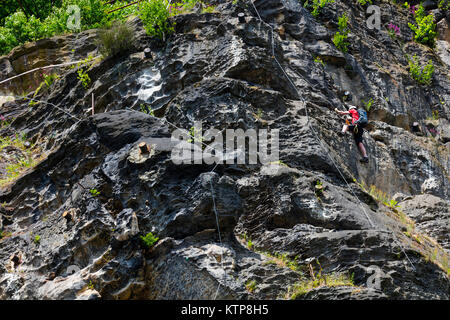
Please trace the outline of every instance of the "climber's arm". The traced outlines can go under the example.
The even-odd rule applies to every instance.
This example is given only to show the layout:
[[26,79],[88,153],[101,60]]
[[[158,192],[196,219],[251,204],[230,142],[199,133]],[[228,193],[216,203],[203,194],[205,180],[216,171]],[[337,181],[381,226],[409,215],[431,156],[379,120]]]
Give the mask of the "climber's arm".
[[351,112],[345,111],[341,111],[336,108],[335,109],[335,110],[338,114],[343,115],[349,115],[350,113]]

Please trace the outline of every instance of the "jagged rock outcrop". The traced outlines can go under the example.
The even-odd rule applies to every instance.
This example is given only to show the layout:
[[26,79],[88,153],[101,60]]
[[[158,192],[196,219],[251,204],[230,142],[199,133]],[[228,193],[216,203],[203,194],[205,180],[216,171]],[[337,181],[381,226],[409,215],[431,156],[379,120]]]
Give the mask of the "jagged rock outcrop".
[[[99,62],[88,72],[93,84],[87,89],[78,81],[75,70],[66,70],[48,92],[36,96],[41,102],[31,108],[25,98],[3,104],[1,113],[16,118],[9,127],[0,130],[2,136],[24,131],[32,142],[39,142],[46,159],[0,191],[4,227],[11,234],[0,240],[0,299],[283,299],[296,282],[309,277],[308,265],[325,274],[336,272],[352,274],[355,286],[318,287],[299,297],[307,299],[450,299],[450,275],[425,254],[432,245],[426,239],[419,243],[404,233],[409,231],[397,210],[387,207],[362,190],[352,178],[390,194],[401,193],[400,209],[416,222],[417,228],[448,250],[448,172],[449,168],[448,127],[450,92],[449,67],[443,55],[435,55],[431,49],[411,42],[407,10],[388,3],[381,3],[383,25],[396,16],[405,44],[391,39],[385,31],[365,29],[365,10],[348,0],[327,6],[317,20],[295,0],[255,0],[261,18],[274,26],[274,54],[295,85],[295,89],[272,56],[270,28],[261,22],[249,1],[220,1],[215,13],[177,15],[175,34],[163,45],[143,36],[138,38],[135,50],[128,55]],[[280,163],[250,165],[224,164],[176,164],[172,161],[170,139],[174,126],[188,130],[199,120],[205,129],[280,129]],[[343,121],[332,111],[336,107],[343,109],[342,93],[352,91],[352,103],[359,105],[370,96],[376,100],[369,114],[371,122],[364,139],[371,159],[367,165],[359,164],[357,150],[351,138],[337,136]],[[404,53],[418,53],[423,60],[433,59],[436,69],[431,87],[418,86],[409,76]],[[349,54],[337,51],[330,39],[337,29],[337,16],[348,11],[351,28]],[[146,248],[139,237],[151,231],[161,239],[153,248]],[[277,252],[296,262],[299,268],[294,270],[285,263],[273,263]],[[138,152],[138,144],[144,140],[153,148],[145,157]],[[438,109],[439,120],[431,124],[425,119]],[[156,117],[140,112],[141,105],[150,106]],[[137,34],[144,34],[139,19],[132,22]],[[153,58],[145,58],[142,49],[151,46]],[[314,188],[319,179],[324,190],[318,195]],[[370,285],[375,269],[380,285]],[[95,96],[95,115],[91,115],[91,96]],[[420,122],[421,134],[412,129],[414,122]],[[245,24],[240,22],[237,13],[244,13]],[[324,65],[314,62],[315,57],[322,57]],[[77,38],[89,36],[92,32],[79,34]],[[428,130],[432,124],[437,137]]]

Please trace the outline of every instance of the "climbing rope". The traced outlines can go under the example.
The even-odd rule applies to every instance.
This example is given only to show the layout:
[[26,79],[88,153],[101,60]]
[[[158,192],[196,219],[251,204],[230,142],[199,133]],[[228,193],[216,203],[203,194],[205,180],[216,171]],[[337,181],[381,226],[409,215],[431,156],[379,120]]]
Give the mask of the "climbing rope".
[[[274,30],[272,26],[264,21],[261,17],[259,12],[254,3],[253,0],[249,0],[257,15],[259,20],[270,29],[271,33],[271,47],[272,57],[275,61],[289,82],[296,92],[298,97],[302,100],[304,106],[305,114],[307,118],[307,123],[316,140],[317,140],[329,157],[334,166],[344,181],[348,188],[352,194],[358,201],[361,208],[369,223],[372,228],[377,229],[367,213],[360,199],[356,195],[352,189],[339,168],[335,162],[329,151],[325,146],[312,125],[311,124],[306,101],[299,92],[296,85],[294,83],[291,78],[286,72],[283,67],[278,60],[275,55],[274,40]],[[397,239],[393,231],[386,230],[387,232],[391,232],[395,240],[399,245],[414,270],[415,270],[414,265],[409,258],[400,242]],[[305,77],[304,80],[314,89],[315,85],[314,87]]]

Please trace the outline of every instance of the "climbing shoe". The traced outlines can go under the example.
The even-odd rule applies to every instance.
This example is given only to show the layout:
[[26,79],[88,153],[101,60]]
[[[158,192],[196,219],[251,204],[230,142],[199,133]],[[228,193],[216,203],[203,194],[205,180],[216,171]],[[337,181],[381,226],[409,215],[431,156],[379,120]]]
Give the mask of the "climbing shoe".
[[364,158],[360,159],[360,162],[364,163],[368,163],[369,161],[368,157],[362,157]]

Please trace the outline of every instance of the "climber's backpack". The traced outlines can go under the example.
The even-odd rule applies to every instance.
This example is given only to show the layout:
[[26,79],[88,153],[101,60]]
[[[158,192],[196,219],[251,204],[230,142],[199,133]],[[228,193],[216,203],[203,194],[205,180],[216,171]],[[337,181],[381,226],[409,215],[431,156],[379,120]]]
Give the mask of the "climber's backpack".
[[359,116],[359,118],[355,123],[355,125],[357,125],[362,128],[364,128],[368,123],[368,118],[367,113],[366,111],[362,109],[358,109],[357,111]]

